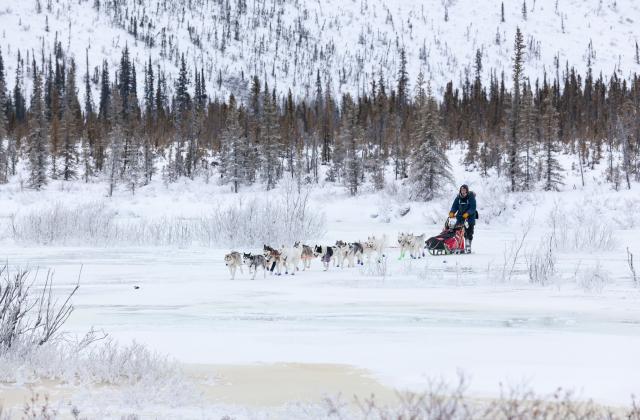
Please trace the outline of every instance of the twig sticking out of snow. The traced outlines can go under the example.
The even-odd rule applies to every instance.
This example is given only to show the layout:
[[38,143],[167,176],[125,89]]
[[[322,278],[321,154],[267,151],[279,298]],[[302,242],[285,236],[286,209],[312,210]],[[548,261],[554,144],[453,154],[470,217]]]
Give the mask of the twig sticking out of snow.
[[639,284],[638,280],[633,261],[634,257],[633,253],[631,253],[629,247],[626,248],[627,254],[627,261],[634,285],[639,285]]

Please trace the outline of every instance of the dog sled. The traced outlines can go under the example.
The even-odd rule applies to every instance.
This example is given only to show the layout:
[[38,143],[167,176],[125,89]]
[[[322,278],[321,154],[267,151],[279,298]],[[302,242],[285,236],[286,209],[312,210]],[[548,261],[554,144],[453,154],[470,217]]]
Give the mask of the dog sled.
[[464,223],[457,223],[455,219],[447,219],[445,223],[444,230],[439,234],[426,240],[426,247],[429,254],[434,255],[467,254],[465,246],[465,227]]

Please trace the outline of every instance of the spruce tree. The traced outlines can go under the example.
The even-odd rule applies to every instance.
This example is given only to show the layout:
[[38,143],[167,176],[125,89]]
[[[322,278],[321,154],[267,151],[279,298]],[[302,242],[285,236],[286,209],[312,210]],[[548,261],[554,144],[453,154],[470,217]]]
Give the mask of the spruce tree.
[[[191,161],[189,151],[192,149],[187,150],[187,156],[185,156],[185,142],[190,143],[186,146],[191,147],[191,135],[190,131],[191,125],[190,116],[190,112],[192,104],[191,97],[188,91],[190,83],[185,58],[182,54],[178,78],[175,84],[175,96],[174,100],[176,133],[177,138],[175,156],[175,171],[178,176],[188,175],[187,167]],[[185,157],[189,163],[185,165]]]
[[1,48],[0,51],[0,184],[6,183],[8,180],[8,172],[9,166],[8,157],[5,148],[5,143],[8,134],[8,130],[5,105],[6,107],[6,85],[4,73],[4,66]]
[[510,129],[507,148],[508,150],[508,171],[511,187],[511,191],[515,191],[520,188],[521,167],[520,156],[520,151],[519,114],[521,98],[520,87],[522,77],[524,54],[524,43],[522,34],[518,26],[516,32],[514,47],[513,76],[513,89],[511,101],[510,125]]
[[81,111],[77,95],[75,63],[72,61],[69,67],[66,79],[65,93],[63,111],[62,126],[61,171],[60,176],[66,181],[77,178],[77,163],[78,159],[77,152],[77,145],[82,129],[82,118]]
[[555,155],[559,152],[558,143],[559,143],[558,128],[558,114],[551,100],[551,95],[547,95],[544,99],[542,106],[541,126],[541,130],[543,145],[543,160],[542,165],[544,180],[544,189],[547,191],[558,191],[560,186],[563,185],[563,181],[562,169]]
[[16,72],[15,83],[13,93],[13,104],[15,115],[16,120],[19,122],[24,122],[26,118],[26,103],[23,92],[23,69],[24,65],[21,56],[20,52],[18,50],[18,56],[16,68]]
[[145,110],[146,115],[153,120],[155,116],[155,112],[154,83],[154,75],[151,57],[149,59],[148,66],[145,66],[144,98]]
[[91,80],[89,69],[88,52],[86,58],[86,72],[84,77],[85,87],[85,133],[82,138],[81,153],[81,158],[83,170],[83,177],[86,183],[92,175],[93,177],[95,166],[95,151],[98,150],[98,142],[101,141],[99,133],[97,117],[92,95]]
[[522,151],[522,186],[523,190],[530,190],[533,186],[534,168],[533,170],[534,158],[534,146],[536,139],[536,116],[531,88],[526,82],[523,87],[519,112],[518,131],[520,134],[520,147]]
[[111,92],[109,71],[108,64],[104,59],[102,67],[100,85],[101,86],[100,93],[99,114],[102,120],[107,120],[109,117],[109,112],[111,108]]
[[428,86],[426,96],[422,104],[418,103],[418,120],[413,134],[415,149],[411,157],[409,180],[412,187],[412,198],[420,200],[429,200],[435,197],[442,189],[450,186],[454,181],[451,171],[451,166],[446,155],[444,136],[441,126],[436,102],[432,95],[430,86]]
[[124,132],[123,128],[124,124],[122,108],[122,102],[119,89],[113,89],[112,98],[108,112],[111,116],[112,122],[109,133],[109,143],[107,153],[105,169],[108,183],[108,196],[111,197],[121,179],[124,156]]
[[402,113],[402,111],[408,99],[408,84],[409,80],[407,68],[407,63],[406,52],[403,47],[400,51],[400,66],[398,72],[397,98],[398,102],[398,106]]
[[29,173],[29,186],[38,190],[42,188],[47,182],[46,172],[48,156],[47,143],[47,126],[44,107],[42,75],[37,69],[34,61],[34,74],[33,87],[31,99],[30,118],[29,124],[30,128],[28,143]]
[[130,100],[130,96],[132,89],[132,80],[134,80],[132,72],[132,64],[130,60],[128,46],[125,46],[121,58],[118,73],[118,87],[122,104],[123,117],[126,121],[129,117],[131,109]]
[[244,173],[246,150],[246,139],[243,134],[243,131],[240,125],[240,114],[238,110],[234,96],[232,94],[229,100],[226,128],[223,131],[221,137],[221,171],[222,179],[225,184],[231,184],[233,192],[237,193],[245,178]]
[[339,139],[340,143],[344,145],[344,183],[351,196],[355,196],[361,183],[362,169],[362,163],[359,154],[359,147],[358,145],[361,140],[361,131],[357,124],[357,115],[353,101],[348,94],[344,101],[343,115]]
[[276,185],[279,178],[280,167],[279,156],[278,154],[281,138],[279,131],[278,117],[276,105],[268,90],[268,87],[265,83],[265,89],[263,97],[263,104],[264,108],[262,122],[260,131],[261,133],[261,165],[262,179],[267,190],[273,189]]
[[95,112],[90,81],[89,66],[88,51],[87,49],[86,60],[86,70],[84,78],[85,88],[85,115],[87,118]]

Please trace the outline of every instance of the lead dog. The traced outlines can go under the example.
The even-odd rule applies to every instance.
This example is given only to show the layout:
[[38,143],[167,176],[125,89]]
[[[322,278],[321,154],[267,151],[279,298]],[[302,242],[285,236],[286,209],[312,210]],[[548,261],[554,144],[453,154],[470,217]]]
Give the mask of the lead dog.
[[400,246],[400,260],[404,257],[406,251],[408,250],[411,258],[421,258],[424,246],[426,238],[426,234],[419,235],[415,235],[407,233],[400,233],[398,237],[398,242]]
[[263,278],[266,277],[267,265],[268,264],[266,258],[262,255],[258,254],[244,253],[243,256],[243,260],[244,264],[248,266],[250,275],[253,268],[253,273],[252,280],[255,279],[258,267],[263,269]]
[[235,278],[235,274],[238,267],[242,274],[242,265],[243,261],[240,253],[236,251],[233,251],[228,254],[226,254],[224,258],[225,264],[228,268],[233,281]]

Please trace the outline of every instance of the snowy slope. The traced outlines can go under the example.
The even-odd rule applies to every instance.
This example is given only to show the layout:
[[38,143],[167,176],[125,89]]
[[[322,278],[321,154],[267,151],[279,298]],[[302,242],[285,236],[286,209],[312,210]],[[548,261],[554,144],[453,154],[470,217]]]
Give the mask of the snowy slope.
[[[189,64],[204,68],[210,96],[225,95],[231,90],[241,96],[251,75],[257,74],[282,92],[290,88],[299,96],[313,95],[317,70],[325,83],[328,79],[335,92],[367,90],[372,78],[381,72],[387,81],[396,79],[400,48],[406,48],[411,81],[421,69],[432,79],[436,93],[451,78],[458,82],[467,70],[472,75],[476,49],[483,51],[483,75],[487,78],[490,70],[504,71],[508,81],[511,71],[512,46],[516,25],[522,29],[528,49],[527,72],[532,79],[541,78],[545,70],[555,76],[556,59],[561,70],[568,64],[584,73],[589,55],[596,74],[601,71],[606,75],[616,70],[624,77],[640,69],[635,59],[636,26],[640,18],[640,4],[632,0],[589,0],[527,1],[527,20],[522,17],[522,2],[505,0],[505,22],[501,23],[500,2],[493,0],[438,0],[408,1],[362,0],[358,1],[326,0],[247,1],[245,13],[237,13],[237,1],[225,8],[226,2],[139,0],[123,0],[117,14],[103,4],[98,12],[94,1],[81,0],[39,1],[3,0],[0,5],[0,42],[12,87],[17,52],[40,55],[42,44],[48,56],[56,38],[68,54],[77,58],[84,74],[84,57],[87,50],[92,69],[107,58],[112,71],[116,68],[123,47],[128,44],[138,68],[139,84],[142,78],[142,64],[149,58],[173,75],[180,55],[184,53]],[[137,29],[139,40],[134,39],[130,25],[134,17],[144,24]],[[146,47],[141,34],[148,34],[156,42],[153,48]],[[163,29],[167,47],[161,57]],[[222,48],[224,31],[230,36]],[[227,9],[231,26],[224,24]]]

